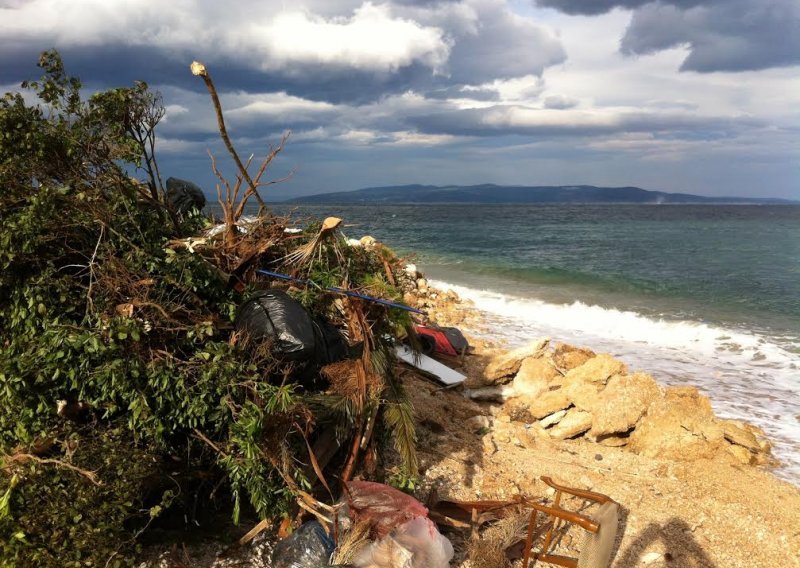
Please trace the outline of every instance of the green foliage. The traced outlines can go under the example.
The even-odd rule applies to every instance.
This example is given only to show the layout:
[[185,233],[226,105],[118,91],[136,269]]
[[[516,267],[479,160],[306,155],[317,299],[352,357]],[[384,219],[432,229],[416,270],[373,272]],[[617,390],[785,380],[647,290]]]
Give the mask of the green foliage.
[[5,515],[0,512],[0,566],[7,568],[50,566],[76,567],[81,566],[113,566],[127,566],[132,564],[124,553],[130,551],[132,536],[125,528],[125,522],[137,521],[142,525],[150,512],[143,509],[142,494],[148,487],[149,477],[157,470],[155,458],[138,448],[123,430],[108,430],[93,434],[86,432],[69,432],[71,465],[96,473],[103,484],[96,485],[77,472],[60,466],[30,462],[19,465],[10,479],[0,475],[0,492],[5,490],[9,500]]
[[[227,340],[232,316],[241,297],[228,287],[225,275],[199,255],[167,247],[169,240],[197,233],[207,223],[201,216],[189,215],[176,219],[158,194],[125,173],[146,159],[137,138],[153,129],[159,99],[142,84],[95,95],[86,103],[79,98],[80,81],[66,76],[57,53],[45,53],[39,63],[46,73],[42,80],[26,84],[38,97],[39,105],[28,105],[20,94],[8,94],[0,102],[0,336],[0,456],[8,456],[0,471],[0,566],[103,566],[124,563],[133,549],[132,527],[142,515],[143,502],[156,503],[146,516],[156,517],[172,503],[162,499],[165,483],[177,472],[226,471],[234,495],[245,492],[256,511],[263,516],[286,510],[289,493],[271,464],[250,451],[267,433],[251,424],[255,406],[263,424],[271,416],[292,414],[294,406],[291,388],[270,385],[273,362],[266,353],[257,358]],[[57,461],[95,472],[104,485],[99,487]],[[76,417],[59,414],[58,407],[79,404],[83,413]],[[205,435],[225,456],[197,440],[197,431]],[[35,454],[45,461],[16,461],[20,454]],[[177,466],[169,456],[191,456]]]
[[[198,234],[208,223],[200,214],[178,215],[166,204],[154,155],[154,130],[163,113],[160,97],[141,82],[80,99],[80,80],[67,76],[57,52],[45,52],[40,59],[43,79],[24,84],[39,100],[31,105],[17,92],[0,99],[0,469],[0,568],[39,566],[125,566],[131,563],[138,535],[171,508],[182,506],[184,492],[198,478],[219,478],[226,482],[218,494],[228,496],[235,521],[245,506],[261,517],[288,515],[296,492],[310,489],[306,440],[318,422],[333,425],[342,442],[356,430],[356,423],[377,407],[405,463],[400,482],[408,489],[416,473],[414,421],[409,403],[393,370],[393,356],[387,339],[411,324],[408,313],[354,300],[358,318],[344,318],[335,303],[338,297],[309,286],[293,292],[308,309],[345,327],[357,320],[364,330],[361,350],[380,386],[365,402],[311,391],[286,379],[292,371],[274,360],[266,347],[238,340],[231,332],[235,308],[244,298],[230,286],[220,262],[180,247],[180,239]],[[391,300],[402,297],[387,275],[390,251],[348,247],[338,234],[320,244],[303,276],[325,286],[345,286]],[[275,245],[275,259],[286,258],[287,244]],[[268,235],[283,234],[282,226],[261,227]],[[205,484],[203,499],[210,499],[213,484]],[[224,250],[226,263],[242,258]],[[144,171],[146,183],[129,174]],[[320,225],[305,234],[310,243]]]

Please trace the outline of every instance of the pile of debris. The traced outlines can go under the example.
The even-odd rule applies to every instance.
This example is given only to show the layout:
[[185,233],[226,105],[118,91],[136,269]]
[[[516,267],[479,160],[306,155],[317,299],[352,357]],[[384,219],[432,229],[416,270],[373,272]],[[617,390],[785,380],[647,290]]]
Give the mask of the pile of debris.
[[496,356],[489,360],[482,374],[475,374],[466,383],[468,396],[474,400],[504,403],[501,413],[513,421],[525,423],[532,435],[564,440],[579,438],[607,446],[623,447],[637,454],[686,461],[724,456],[743,464],[760,465],[770,463],[770,446],[763,431],[750,424],[716,417],[707,398],[694,387],[661,387],[650,375],[641,372],[629,373],[625,364],[607,354],[596,354],[591,350],[560,343],[552,345],[549,339],[541,339],[528,345]]
[[[217,94],[207,70],[197,62],[191,70],[206,83],[217,113],[221,135],[237,169],[233,180],[223,175],[212,157],[222,218],[211,220],[200,210],[203,194],[194,184],[171,178],[163,186],[156,159],[154,127],[165,113],[159,97],[142,83],[81,99],[80,80],[66,76],[58,53],[47,52],[40,61],[45,77],[29,85],[41,106],[16,93],[0,100],[0,182],[0,385],[0,559],[19,566],[107,565],[127,563],[138,538],[154,528],[177,531],[215,522],[219,515],[258,524],[251,536],[283,518],[300,523],[306,515],[323,517],[356,474],[409,487],[417,477],[416,432],[411,406],[399,376],[398,348],[420,345],[411,316],[417,309],[402,304],[405,262],[375,240],[352,243],[341,232],[342,219],[301,219],[276,215],[265,207],[260,191],[274,182],[263,179],[288,137],[269,149],[260,164],[243,163],[227,135]],[[384,454],[393,453],[395,468],[386,472]],[[147,182],[129,175],[144,170]]]

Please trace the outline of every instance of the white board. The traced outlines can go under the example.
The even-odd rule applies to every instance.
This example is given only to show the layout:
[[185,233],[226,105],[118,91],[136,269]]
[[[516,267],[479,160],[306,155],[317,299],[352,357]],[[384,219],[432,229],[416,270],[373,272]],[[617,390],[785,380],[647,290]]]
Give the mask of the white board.
[[466,378],[466,376],[442,364],[428,356],[423,354],[415,354],[408,346],[400,345],[395,347],[398,358],[414,367],[427,372],[435,376],[444,384],[449,386],[462,383]]

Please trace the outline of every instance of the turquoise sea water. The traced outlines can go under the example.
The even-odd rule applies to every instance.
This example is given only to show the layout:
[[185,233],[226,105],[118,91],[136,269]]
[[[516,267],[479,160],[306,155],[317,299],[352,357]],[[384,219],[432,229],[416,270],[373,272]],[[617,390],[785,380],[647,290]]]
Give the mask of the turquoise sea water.
[[543,335],[613,353],[635,369],[648,371],[665,384],[695,384],[710,396],[718,414],[750,420],[764,427],[776,442],[778,456],[785,464],[777,473],[798,483],[800,475],[800,206],[638,205],[408,205],[334,206],[297,206],[297,215],[343,217],[347,236],[372,235],[407,255],[441,286],[451,286],[486,312],[493,334],[515,345]]

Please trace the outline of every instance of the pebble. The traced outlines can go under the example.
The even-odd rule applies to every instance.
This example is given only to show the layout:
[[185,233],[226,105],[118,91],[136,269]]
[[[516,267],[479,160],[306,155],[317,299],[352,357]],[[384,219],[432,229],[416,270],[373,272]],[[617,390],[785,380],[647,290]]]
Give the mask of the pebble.
[[659,560],[664,556],[658,552],[650,552],[641,557],[641,562],[645,564],[651,564]]
[[489,417],[481,415],[476,415],[467,420],[467,424],[469,428],[473,431],[491,427],[491,421]]
[[487,434],[482,437],[482,443],[484,452],[488,455],[494,455],[498,450],[497,446],[494,441],[491,434]]

